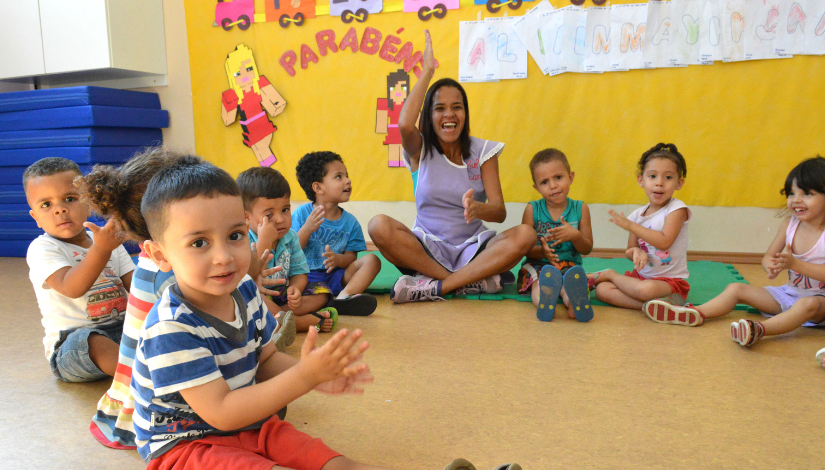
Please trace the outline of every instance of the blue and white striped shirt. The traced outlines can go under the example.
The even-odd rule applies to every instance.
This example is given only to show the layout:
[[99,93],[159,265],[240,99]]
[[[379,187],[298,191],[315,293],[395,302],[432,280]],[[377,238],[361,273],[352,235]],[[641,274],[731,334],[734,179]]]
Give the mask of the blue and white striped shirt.
[[141,331],[135,358],[131,389],[136,405],[133,417],[138,451],[143,459],[147,462],[169,450],[182,439],[190,440],[211,434],[233,434],[217,430],[202,419],[187,404],[179,392],[223,377],[231,390],[254,385],[261,348],[270,342],[277,323],[262,301],[254,281],[247,275],[232,295],[236,302],[236,319],[246,320],[234,326],[200,311],[183,299],[176,285],[169,286],[149,313]]

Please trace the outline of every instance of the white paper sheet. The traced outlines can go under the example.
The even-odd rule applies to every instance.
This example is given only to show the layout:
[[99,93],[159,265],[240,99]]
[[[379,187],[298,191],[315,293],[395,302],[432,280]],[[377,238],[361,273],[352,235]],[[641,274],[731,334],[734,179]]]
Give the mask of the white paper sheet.
[[648,3],[647,27],[645,33],[644,62],[645,68],[662,68],[674,66],[668,59],[673,34],[670,14],[671,6],[670,2],[650,0]]
[[700,64],[700,41],[702,36],[707,37],[706,26],[704,22],[704,13],[706,0],[671,0],[672,36],[668,55],[668,59],[671,64],[681,64],[696,65]]
[[587,10],[577,7],[571,6],[563,8],[565,10],[564,17],[562,63],[567,72],[585,73],[584,63],[586,48],[586,34]]
[[728,62],[745,60],[744,38],[746,25],[744,16],[745,0],[722,0],[721,4],[723,37],[723,61]]
[[775,52],[780,55],[805,54],[805,30],[810,22],[806,12],[809,10],[807,0],[794,0],[786,2],[780,13],[778,24],[778,36],[775,46]]
[[644,60],[645,36],[648,3],[640,4],[621,4],[612,6],[610,15],[611,23],[610,33],[612,46],[610,53],[610,71],[617,71],[644,68]]
[[772,59],[781,57],[775,51],[779,36],[780,0],[770,0],[754,1],[745,1],[745,31],[744,35],[745,49],[745,60],[751,60]]
[[493,17],[484,19],[486,42],[485,79],[520,79],[527,78],[527,50],[512,29],[512,24],[516,19],[512,17]]
[[564,73],[566,70],[563,65],[562,56],[563,46],[564,10],[557,10],[541,14],[540,33],[544,46],[546,64],[548,71],[548,75],[552,76]]
[[825,1],[817,0],[809,0],[806,12],[807,18],[805,32],[805,54],[820,55],[825,54]]
[[585,46],[586,52],[584,60],[584,68],[586,72],[601,72],[610,71],[610,55],[612,47],[619,48],[618,43],[611,42],[611,7],[591,7],[587,9],[586,38]]
[[539,32],[542,13],[556,10],[547,0],[543,0],[534,7],[529,10],[524,16],[517,18],[513,25],[513,29],[520,40],[526,47],[533,59],[541,70],[543,74],[547,75],[548,73],[541,36]]
[[485,81],[486,50],[487,46],[485,36],[486,29],[484,21],[459,22],[459,58],[458,62],[459,74],[459,82],[470,82]]
[[721,2],[727,0],[706,0],[703,15],[703,28],[701,31],[699,39],[699,59],[702,64],[711,64],[715,61],[721,61],[723,57],[723,33],[721,15]]

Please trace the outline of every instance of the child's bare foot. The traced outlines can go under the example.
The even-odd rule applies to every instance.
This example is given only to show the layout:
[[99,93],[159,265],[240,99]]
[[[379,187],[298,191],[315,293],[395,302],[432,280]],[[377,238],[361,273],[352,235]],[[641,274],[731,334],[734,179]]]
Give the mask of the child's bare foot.
[[325,308],[318,311],[298,316],[295,317],[296,329],[299,332],[307,332],[310,328],[319,327],[321,332],[327,332],[331,331],[335,324],[337,319],[337,311],[334,319],[332,318],[332,314],[329,310],[335,310],[331,309]]
[[609,281],[612,276],[617,274],[615,270],[609,269],[604,270],[593,273],[586,274],[588,282],[588,286],[591,290],[595,285],[597,285],[602,282]]

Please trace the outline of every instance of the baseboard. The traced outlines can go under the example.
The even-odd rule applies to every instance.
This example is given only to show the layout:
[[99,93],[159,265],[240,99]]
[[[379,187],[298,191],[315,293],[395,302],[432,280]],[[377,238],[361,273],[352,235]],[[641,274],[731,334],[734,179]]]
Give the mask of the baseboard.
[[[688,261],[697,261],[701,260],[721,262],[731,264],[760,264],[763,256],[761,253],[716,252],[706,251],[688,251],[687,255]],[[587,256],[601,258],[625,258],[625,249],[602,248],[596,248]],[[378,251],[377,247],[371,241],[367,243],[367,251]]]

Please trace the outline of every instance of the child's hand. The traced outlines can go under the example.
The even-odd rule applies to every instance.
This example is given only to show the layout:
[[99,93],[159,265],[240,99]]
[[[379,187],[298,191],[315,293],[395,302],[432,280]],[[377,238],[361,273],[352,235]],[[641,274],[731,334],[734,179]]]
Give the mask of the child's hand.
[[626,250],[626,255],[632,255],[632,259],[634,264],[634,268],[638,271],[640,271],[644,268],[648,261],[648,256],[646,252],[637,247]]
[[469,189],[462,197],[462,202],[464,209],[464,216],[467,224],[478,217],[480,208],[482,204],[473,198],[474,189]]
[[287,297],[288,301],[287,305],[288,305],[290,309],[294,311],[301,303],[301,291],[294,286],[289,286],[287,289]]
[[772,258],[774,260],[774,268],[780,271],[787,269],[792,269],[796,262],[796,259],[793,255],[790,245],[786,243],[785,247],[782,252],[778,253]]
[[[263,295],[279,296],[279,292],[267,289],[268,286],[281,285],[286,283],[286,279],[268,279],[272,275],[283,270],[282,266],[274,266],[274,267],[262,270],[259,269],[254,279],[260,293]],[[273,257],[268,248],[259,260],[259,266],[266,266],[267,264]]]
[[332,251],[329,245],[325,245],[325,251],[322,255],[324,259],[323,263],[327,273],[332,272],[335,268],[339,266],[339,257],[340,255]]
[[622,213],[624,212],[618,213],[609,208],[608,213],[610,217],[609,221],[613,223],[623,229],[629,230],[632,224],[632,222]]
[[277,229],[276,227],[269,217],[263,217],[257,227],[258,242],[257,245],[267,249],[271,247],[277,237]]
[[324,218],[325,212],[323,206],[319,206],[314,208],[304,223],[303,227],[307,228],[310,232],[310,234],[315,232],[322,224],[324,222]]
[[[365,351],[370,346],[365,341],[357,345],[354,344],[363,336],[362,330],[358,329],[351,333],[343,328],[321,347],[316,349],[318,333],[314,328],[310,328],[302,347],[300,361],[297,366],[300,373],[316,386],[334,381],[333,385],[326,385],[322,387],[323,391],[336,390],[350,390],[354,390],[357,386],[356,378],[362,383],[367,380],[365,374],[368,374],[368,368],[365,364],[351,365],[360,359]],[[342,384],[337,381],[342,378],[348,379]]]
[[109,252],[114,250],[121,245],[125,237],[121,224],[115,219],[111,217],[102,228],[90,222],[84,222],[83,226],[89,229],[93,234],[93,244]]
[[562,218],[560,218],[561,226],[550,229],[547,234],[548,240],[555,240],[550,246],[552,247],[565,242],[570,241],[578,237],[581,233]]
[[554,251],[552,247],[548,245],[548,237],[540,237],[539,239],[541,244],[544,258],[551,262],[559,259],[558,255]]
[[435,62],[433,50],[432,43],[429,30],[427,28],[425,31],[425,47],[424,52],[422,58],[423,71],[434,71],[435,67]]
[[316,391],[330,395],[347,394],[363,394],[363,384],[372,383],[375,379],[370,373],[369,367],[365,364],[358,364],[345,368],[345,377],[340,377],[331,381],[320,383],[315,389]]

